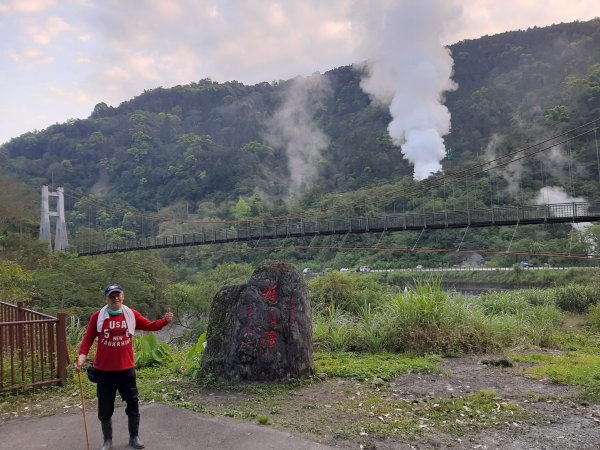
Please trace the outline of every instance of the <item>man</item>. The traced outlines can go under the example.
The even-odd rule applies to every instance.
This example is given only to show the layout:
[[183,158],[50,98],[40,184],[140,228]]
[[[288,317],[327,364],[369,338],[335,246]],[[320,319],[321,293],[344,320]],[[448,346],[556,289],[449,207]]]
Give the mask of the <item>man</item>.
[[126,404],[126,413],[128,417],[128,428],[130,436],[129,445],[136,449],[145,448],[139,437],[139,425],[140,419],[134,359],[133,337],[135,330],[158,331],[173,321],[173,314],[168,307],[164,318],[154,321],[150,321],[135,310],[124,305],[125,299],[124,289],[119,285],[113,284],[106,287],[104,291],[106,306],[92,315],[85,335],[80,345],[79,356],[75,365],[76,370],[80,372],[87,358],[88,352],[98,336],[97,349],[93,364],[96,371],[98,406],[98,417],[100,421],[104,440],[101,450],[109,450],[112,446],[112,418],[117,390]]

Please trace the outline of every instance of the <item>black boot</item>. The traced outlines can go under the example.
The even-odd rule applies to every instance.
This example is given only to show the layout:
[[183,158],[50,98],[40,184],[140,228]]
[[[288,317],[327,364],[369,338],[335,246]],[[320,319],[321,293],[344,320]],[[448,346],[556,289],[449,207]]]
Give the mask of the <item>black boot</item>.
[[100,450],[108,450],[112,448],[112,426],[111,419],[101,421],[101,425],[103,436],[103,444]]
[[136,449],[143,449],[144,445],[141,441],[139,437],[139,428],[140,416],[139,415],[135,416],[128,416],[128,426],[130,437],[129,446]]

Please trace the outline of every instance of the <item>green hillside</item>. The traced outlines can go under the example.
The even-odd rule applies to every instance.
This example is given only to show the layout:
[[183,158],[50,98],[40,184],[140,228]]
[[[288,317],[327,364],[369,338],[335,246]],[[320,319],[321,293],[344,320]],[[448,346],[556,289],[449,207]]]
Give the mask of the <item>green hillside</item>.
[[[386,128],[391,119],[386,108],[373,104],[359,86],[361,73],[351,66],[331,69],[318,78],[324,87],[318,89],[306,84],[305,108],[315,132],[327,140],[313,163],[309,189],[291,189],[299,175],[288,160],[283,147],[269,137],[287,123],[274,121],[293,88],[307,79],[288,80],[247,86],[235,81],[220,83],[207,79],[167,89],[159,86],[113,108],[99,103],[88,119],[74,120],[14,138],[0,148],[0,171],[35,189],[49,181],[63,185],[73,200],[69,207],[68,227],[72,242],[85,238],[98,240],[157,234],[160,230],[132,218],[131,211],[223,220],[278,216],[314,208],[345,207],[346,214],[367,214],[379,211],[431,210],[533,201],[542,186],[568,185],[569,195],[599,201],[596,141],[592,133],[570,141],[559,157],[561,167],[538,158],[523,161],[519,167],[518,191],[511,193],[511,178],[502,173],[475,174],[463,181],[430,189],[412,179],[412,167],[392,144]],[[445,102],[452,115],[452,131],[445,139],[452,156],[443,162],[444,173],[456,173],[491,157],[490,143],[495,143],[493,157],[506,154],[571,128],[600,118],[600,19],[499,34],[457,43],[449,47],[454,59],[454,79],[459,88],[447,94]],[[569,225],[544,229],[471,231],[464,245],[476,248],[517,248],[567,250],[588,245],[582,237],[574,242]],[[458,231],[419,236],[418,245],[451,248],[464,238]],[[417,237],[410,233],[386,238],[388,245],[413,247]],[[186,231],[174,224],[162,224],[161,233]],[[111,236],[94,234],[94,228],[113,229]],[[345,243],[368,241],[374,237],[350,237]],[[89,216],[89,205],[97,205],[93,224]],[[411,263],[439,257],[422,254]],[[456,256],[441,258],[445,263],[456,263]],[[323,256],[323,264],[341,255]],[[363,256],[381,263],[386,257]],[[354,263],[359,257],[333,263]],[[301,252],[285,256],[302,258]],[[291,115],[288,123],[299,118]]]

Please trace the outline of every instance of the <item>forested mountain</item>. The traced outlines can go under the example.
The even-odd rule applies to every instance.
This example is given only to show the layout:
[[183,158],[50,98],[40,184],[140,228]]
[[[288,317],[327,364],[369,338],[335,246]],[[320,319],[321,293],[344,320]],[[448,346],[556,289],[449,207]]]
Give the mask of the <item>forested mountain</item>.
[[[0,147],[1,172],[16,177],[35,189],[51,180],[69,190],[143,211],[155,211],[185,203],[187,212],[204,217],[225,219],[286,214],[292,208],[305,208],[324,203],[330,193],[355,191],[386,183],[407,187],[413,186],[412,167],[393,144],[386,130],[391,118],[387,108],[372,103],[360,87],[361,70],[347,65],[310,77],[248,86],[235,81],[220,83],[207,79],[171,88],[156,87],[114,108],[100,102],[87,119],[73,120],[19,136]],[[511,32],[459,42],[449,47],[454,59],[454,80],[459,87],[444,99],[452,117],[452,132],[445,138],[447,147],[452,149],[452,158],[443,162],[445,172],[465,167],[488,151],[490,143],[501,140],[495,151],[502,154],[600,117],[600,18],[587,22],[578,22]],[[574,144],[573,152],[580,151],[576,181],[583,194],[598,199],[593,144],[591,140]],[[284,148],[291,138],[283,132],[290,124],[302,126],[305,147],[315,146],[320,154],[295,166]],[[473,204],[485,204],[492,194],[476,184],[466,188],[453,187],[453,199],[470,194]],[[448,192],[439,192],[411,198],[413,208],[428,208],[448,202]],[[531,199],[539,186],[525,179],[522,187]],[[300,86],[304,95],[295,104],[291,95]],[[124,226],[124,217],[113,216],[113,226]]]

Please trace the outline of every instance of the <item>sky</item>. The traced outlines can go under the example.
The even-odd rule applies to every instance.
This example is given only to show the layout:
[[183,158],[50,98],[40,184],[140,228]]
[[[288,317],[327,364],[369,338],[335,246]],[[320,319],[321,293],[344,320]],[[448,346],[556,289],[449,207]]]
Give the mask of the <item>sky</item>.
[[[166,88],[208,78],[221,82],[235,80],[248,84],[306,76],[365,60],[383,49],[415,49],[411,45],[426,39],[449,45],[458,41],[502,32],[577,20],[584,21],[600,15],[597,0],[362,0],[64,0],[0,0],[0,83],[3,89],[0,105],[0,144],[29,131],[41,130],[53,124],[88,117],[96,104],[102,102],[113,106],[159,86]],[[364,89],[376,100],[393,102],[394,95],[401,96],[403,90],[395,88],[392,92],[377,92],[365,84]],[[452,61],[436,79],[431,79],[431,89],[444,89]],[[438,110],[439,121],[431,125],[439,135],[445,134],[445,111]],[[420,34],[419,17],[427,22],[430,32]],[[373,67],[373,83],[387,74]],[[411,57],[410,51],[400,52],[399,62]],[[393,67],[395,52],[383,56]],[[405,123],[400,122],[400,139],[405,139]],[[432,57],[447,58],[442,54],[432,50]],[[412,26],[411,34],[398,32]],[[403,40],[407,45],[399,45],[393,40]],[[425,5],[429,11],[414,5]]]

